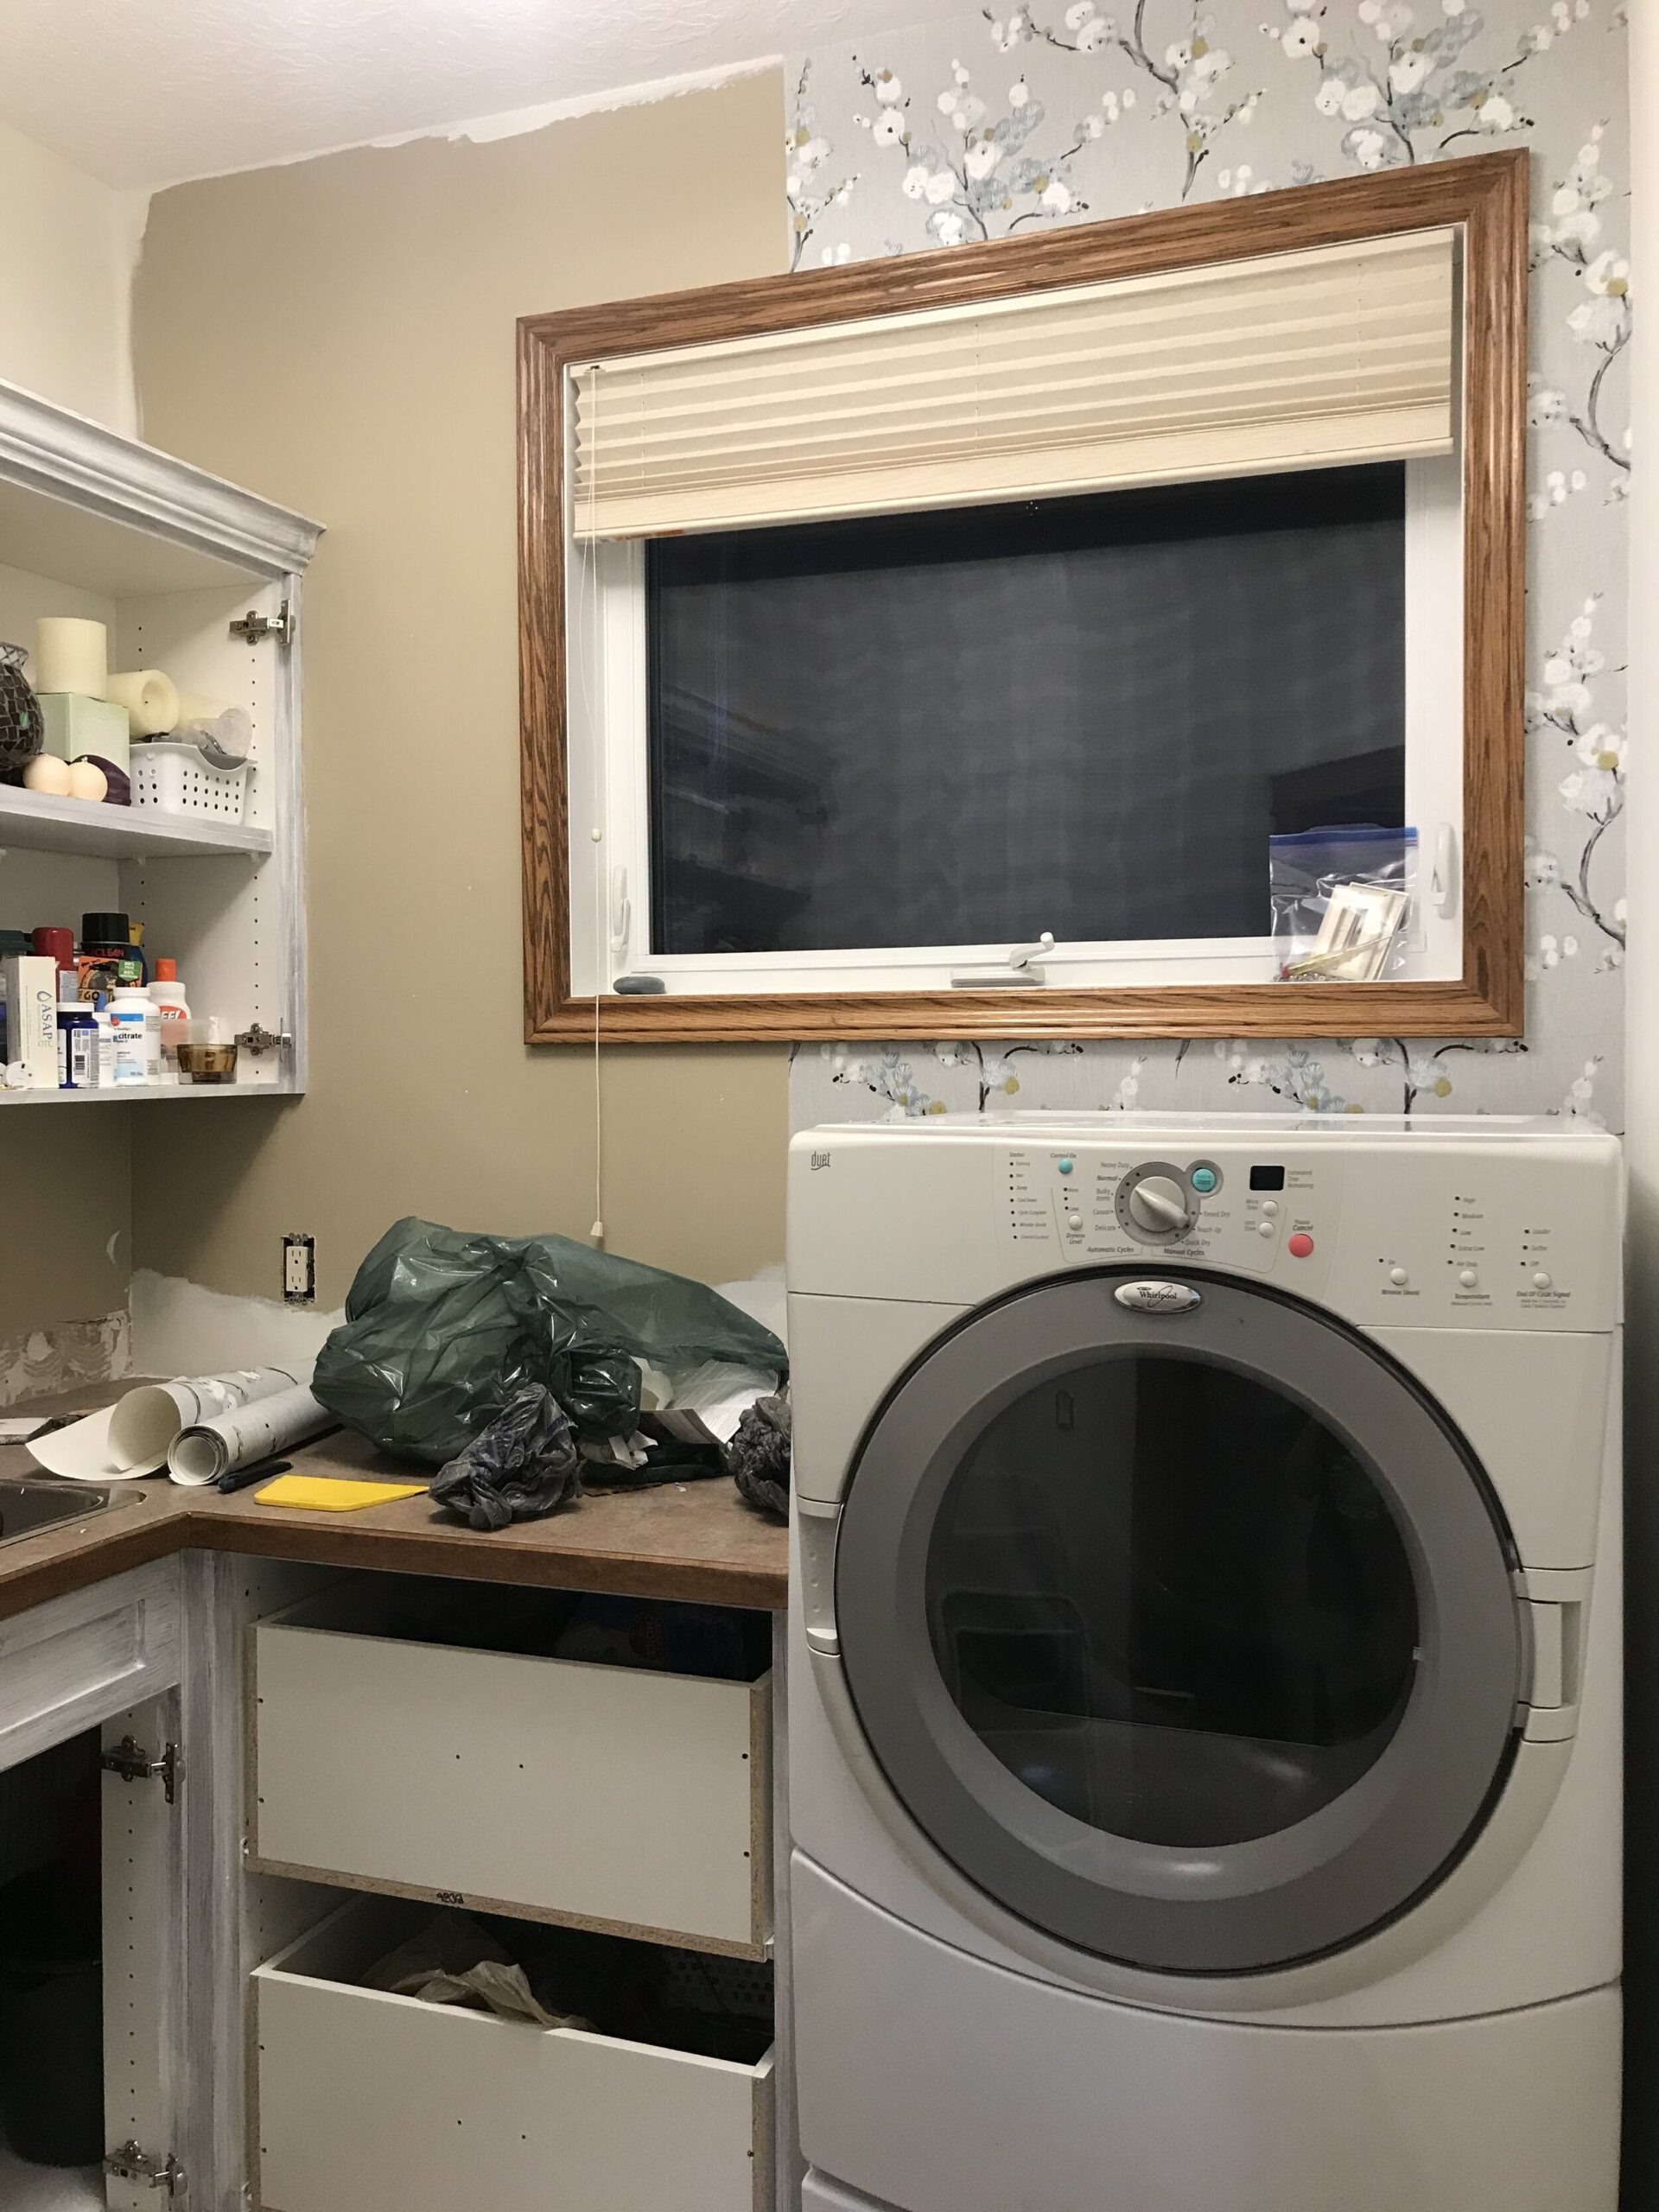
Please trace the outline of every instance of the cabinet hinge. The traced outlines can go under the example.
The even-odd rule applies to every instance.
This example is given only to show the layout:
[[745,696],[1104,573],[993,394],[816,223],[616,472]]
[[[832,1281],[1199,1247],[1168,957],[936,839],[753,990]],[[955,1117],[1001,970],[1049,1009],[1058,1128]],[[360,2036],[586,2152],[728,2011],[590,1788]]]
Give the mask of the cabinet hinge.
[[292,645],[296,632],[297,619],[289,601],[284,598],[276,616],[270,616],[251,610],[243,616],[229,623],[229,634],[251,645],[273,638],[284,645]]
[[104,2171],[111,2177],[143,2185],[153,2190],[165,2190],[170,2200],[178,2201],[185,2195],[186,2179],[184,2170],[171,2152],[163,2159],[143,2149],[136,2140],[129,2140],[104,2158]]
[[257,1021],[251,1028],[236,1033],[235,1040],[238,1046],[255,1058],[260,1058],[274,1051],[279,1051],[292,1046],[292,1034],[284,1028],[272,1032]]
[[159,1779],[162,1782],[167,1803],[175,1802],[181,1762],[177,1744],[167,1742],[160,1756],[154,1756],[129,1735],[112,1749],[103,1752],[101,1768],[129,1782]]

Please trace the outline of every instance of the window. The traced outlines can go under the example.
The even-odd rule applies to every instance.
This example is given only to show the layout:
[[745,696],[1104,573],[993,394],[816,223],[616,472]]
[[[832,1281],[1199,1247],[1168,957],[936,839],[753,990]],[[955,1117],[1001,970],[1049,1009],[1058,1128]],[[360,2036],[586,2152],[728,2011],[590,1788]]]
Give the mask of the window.
[[[642,849],[624,812],[607,830],[613,865],[650,890],[615,953],[681,987],[732,988],[738,957],[751,987],[811,988],[888,947],[887,965],[920,988],[949,988],[1048,932],[1043,971],[1101,984],[1170,964],[1254,982],[1270,965],[1268,836],[1320,825],[1427,819],[1427,760],[1407,760],[1408,604],[1455,604],[1455,530],[1407,531],[1407,463],[659,540],[644,549],[645,726],[613,735],[646,760],[620,783],[644,794]],[[1457,690],[1445,666],[1416,673],[1421,734],[1441,760],[1457,760]],[[1455,976],[1461,948],[1448,928],[1417,964]],[[1454,776],[1438,804],[1451,830],[1461,805]]]
[[[1511,1032],[1518,1026],[1519,439],[1525,196],[1516,157],[1494,156],[1200,212],[1083,227],[1044,243],[960,251],[919,286],[902,262],[528,323],[524,330],[527,1014],[532,1039],[590,1032],[596,990],[616,1035],[894,1034]],[[1296,987],[1272,982],[1268,838],[1361,822],[1416,830],[1417,880],[1401,982]]]

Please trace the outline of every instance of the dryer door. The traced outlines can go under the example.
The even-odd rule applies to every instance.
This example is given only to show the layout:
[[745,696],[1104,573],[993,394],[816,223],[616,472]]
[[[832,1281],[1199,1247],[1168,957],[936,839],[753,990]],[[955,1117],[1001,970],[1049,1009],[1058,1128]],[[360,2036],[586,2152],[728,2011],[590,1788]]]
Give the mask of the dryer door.
[[1478,1834],[1513,1757],[1526,1649],[1508,1536],[1483,1472],[1449,1422],[1389,1357],[1325,1313],[1239,1281],[1175,1271],[1167,1299],[1122,1272],[1043,1283],[976,1314],[923,1357],[880,1414],[857,1459],[836,1544],[836,1612],[842,1662],[857,1716],[890,1785],[932,1844],[1001,1906],[1075,1947],[1153,1972],[1234,1975],[1287,1966],[1351,1945],[1408,1907],[1445,1875]]

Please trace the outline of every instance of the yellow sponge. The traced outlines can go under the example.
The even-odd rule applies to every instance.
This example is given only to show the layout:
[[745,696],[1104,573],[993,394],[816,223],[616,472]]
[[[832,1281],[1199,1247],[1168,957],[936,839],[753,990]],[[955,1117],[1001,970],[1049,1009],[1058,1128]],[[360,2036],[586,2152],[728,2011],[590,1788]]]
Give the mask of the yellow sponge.
[[256,1493],[256,1503],[322,1511],[352,1511],[422,1494],[428,1486],[423,1484],[381,1483],[289,1474],[276,1478]]

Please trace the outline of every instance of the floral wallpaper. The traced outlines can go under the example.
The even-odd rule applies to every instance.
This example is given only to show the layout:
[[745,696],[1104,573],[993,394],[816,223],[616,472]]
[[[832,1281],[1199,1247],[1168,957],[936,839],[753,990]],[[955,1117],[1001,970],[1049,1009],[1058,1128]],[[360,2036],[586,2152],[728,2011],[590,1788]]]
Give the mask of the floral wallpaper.
[[1115,14],[1092,0],[1050,4],[966,10],[957,22],[798,55],[787,64],[787,193],[792,254],[798,268],[1033,232],[1057,224],[1286,188],[1359,172],[1525,143],[1534,153],[1529,506],[1527,1037],[1521,1042],[1418,1042],[1407,1039],[1233,1043],[800,1047],[791,1078],[794,1123],[1023,1104],[1119,1108],[1547,1113],[1621,1122],[1626,500],[1630,467],[1625,353],[1630,340],[1626,6],[1605,0],[1140,0]]

